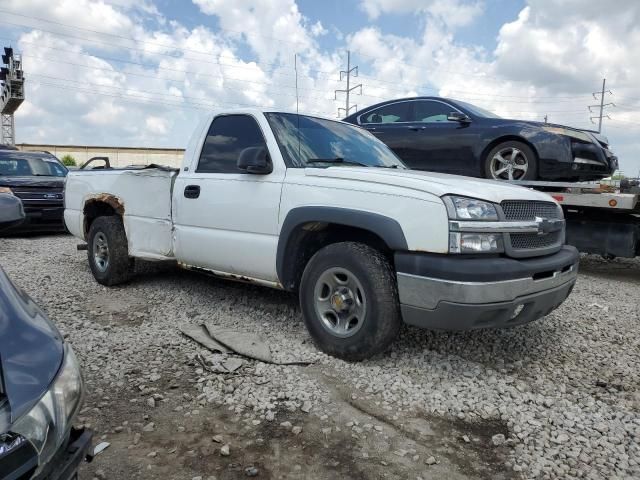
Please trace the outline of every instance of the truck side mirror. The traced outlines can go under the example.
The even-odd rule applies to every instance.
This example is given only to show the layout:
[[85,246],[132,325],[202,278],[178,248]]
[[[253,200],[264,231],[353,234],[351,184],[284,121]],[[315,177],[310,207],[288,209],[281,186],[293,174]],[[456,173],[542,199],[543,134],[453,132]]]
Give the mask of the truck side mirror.
[[471,118],[467,115],[461,112],[450,112],[447,117],[447,120],[462,123],[471,123]]
[[22,203],[20,199],[12,194],[0,193],[0,230],[18,225],[24,221],[25,215]]
[[270,174],[273,170],[273,166],[268,152],[265,147],[249,147],[242,150],[240,153],[237,163],[238,168],[252,174]]

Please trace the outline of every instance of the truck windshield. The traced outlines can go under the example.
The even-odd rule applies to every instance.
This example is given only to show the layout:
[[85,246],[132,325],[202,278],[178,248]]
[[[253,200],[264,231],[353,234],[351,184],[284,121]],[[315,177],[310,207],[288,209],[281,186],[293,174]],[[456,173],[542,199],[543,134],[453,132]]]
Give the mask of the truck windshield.
[[25,154],[20,152],[10,151],[3,151],[0,155],[0,176],[50,176],[63,177],[67,175],[68,171],[55,157],[42,154]]
[[266,113],[267,118],[276,137],[279,147],[287,165],[291,167],[323,167],[335,165],[396,168],[406,168],[395,154],[383,143],[367,131],[360,128],[339,122],[308,116],[284,113]]

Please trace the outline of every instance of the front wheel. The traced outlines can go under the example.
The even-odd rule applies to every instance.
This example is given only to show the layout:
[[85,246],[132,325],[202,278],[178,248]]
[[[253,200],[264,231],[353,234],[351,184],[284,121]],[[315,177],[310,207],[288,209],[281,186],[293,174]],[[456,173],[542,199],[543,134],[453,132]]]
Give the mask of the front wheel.
[[397,336],[401,323],[395,274],[388,261],[380,252],[366,245],[353,242],[341,242],[324,247],[313,256],[304,270],[299,290],[300,302],[305,324],[316,346],[327,354],[349,361],[360,361],[385,350]]
[[487,156],[484,163],[484,172],[485,178],[497,180],[536,180],[537,176],[537,159],[535,154],[529,146],[521,142],[515,141],[508,141],[499,144],[490,151]]

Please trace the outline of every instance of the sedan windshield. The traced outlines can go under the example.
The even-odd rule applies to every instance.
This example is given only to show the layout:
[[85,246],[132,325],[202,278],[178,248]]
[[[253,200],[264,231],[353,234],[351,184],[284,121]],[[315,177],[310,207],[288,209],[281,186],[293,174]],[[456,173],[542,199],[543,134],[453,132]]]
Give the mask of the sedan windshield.
[[3,151],[0,155],[0,176],[50,176],[63,177],[67,175],[68,171],[55,157],[43,154],[30,154],[13,151]]
[[488,118],[503,118],[496,114],[485,109],[476,106],[466,102],[458,101],[457,102],[460,106],[466,109],[476,116]]
[[282,154],[288,166],[301,168],[315,166],[324,167],[334,165],[397,168],[406,168],[398,158],[387,146],[365,130],[339,122],[301,115],[282,113],[267,113],[266,115],[275,135]]

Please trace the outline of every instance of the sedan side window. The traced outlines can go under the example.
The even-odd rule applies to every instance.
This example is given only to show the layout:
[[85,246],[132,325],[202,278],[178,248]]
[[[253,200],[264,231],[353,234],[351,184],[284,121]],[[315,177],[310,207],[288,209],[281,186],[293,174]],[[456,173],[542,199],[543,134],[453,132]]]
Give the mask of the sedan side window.
[[360,124],[381,124],[389,123],[406,122],[410,121],[410,102],[400,102],[387,105],[366,113],[360,117]]
[[441,102],[422,100],[413,102],[413,116],[412,121],[417,122],[427,123],[448,122],[447,118],[450,113],[457,110],[453,107]]
[[216,117],[212,122],[202,149],[196,172],[201,173],[247,173],[236,166],[241,151],[250,147],[266,147],[266,143],[259,126],[253,117],[246,115],[227,115]]

